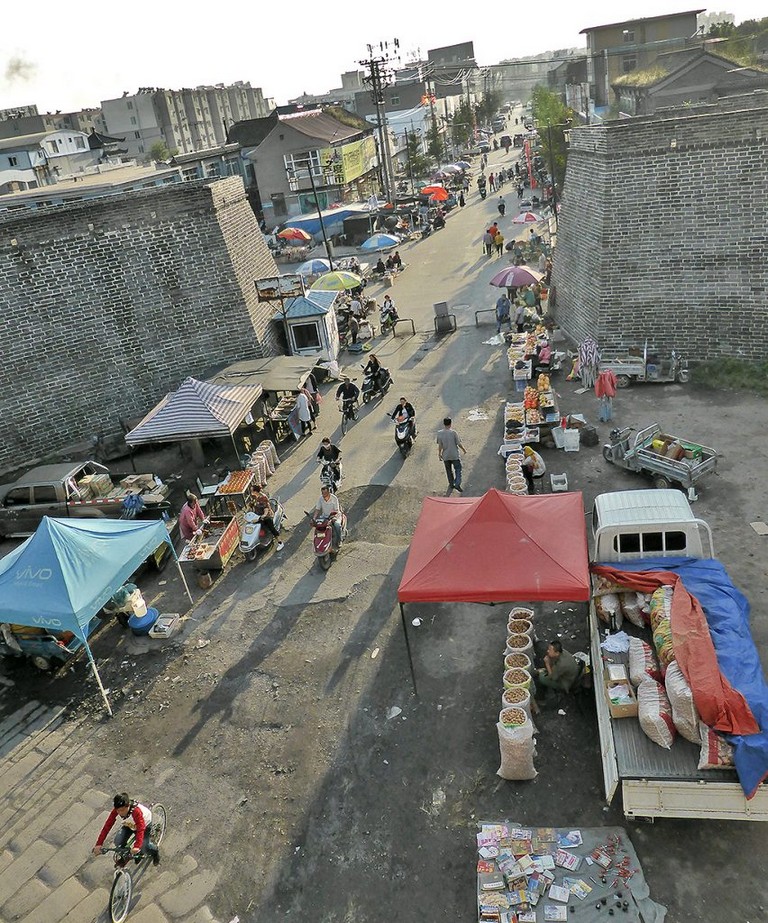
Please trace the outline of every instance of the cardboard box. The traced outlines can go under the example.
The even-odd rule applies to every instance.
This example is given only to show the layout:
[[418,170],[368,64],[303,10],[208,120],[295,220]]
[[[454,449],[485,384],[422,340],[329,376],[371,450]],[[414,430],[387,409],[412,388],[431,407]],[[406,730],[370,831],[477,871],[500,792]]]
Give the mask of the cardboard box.
[[628,671],[626,665],[622,663],[606,663],[605,667],[608,681],[615,683],[629,683]]
[[[636,696],[634,690],[629,682],[625,683],[617,683],[606,679],[605,686],[605,692],[610,714],[614,718],[637,717],[638,713],[638,705]],[[611,688],[619,685],[627,687],[629,691],[631,702],[624,704],[617,704],[611,701],[610,694]]]

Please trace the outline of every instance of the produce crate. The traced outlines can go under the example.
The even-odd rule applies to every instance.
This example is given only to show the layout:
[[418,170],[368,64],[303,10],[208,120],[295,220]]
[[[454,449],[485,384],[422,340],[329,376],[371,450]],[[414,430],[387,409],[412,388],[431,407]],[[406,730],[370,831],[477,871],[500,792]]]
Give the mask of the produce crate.
[[564,450],[567,452],[572,452],[579,451],[580,445],[580,433],[578,429],[568,429],[563,430],[564,444]]
[[[637,717],[638,713],[638,705],[635,693],[630,682],[617,682],[606,679],[605,684],[605,692],[610,714],[614,718]],[[612,687],[620,686],[624,686],[629,690],[631,702],[624,704],[618,704],[611,701],[610,695]]]

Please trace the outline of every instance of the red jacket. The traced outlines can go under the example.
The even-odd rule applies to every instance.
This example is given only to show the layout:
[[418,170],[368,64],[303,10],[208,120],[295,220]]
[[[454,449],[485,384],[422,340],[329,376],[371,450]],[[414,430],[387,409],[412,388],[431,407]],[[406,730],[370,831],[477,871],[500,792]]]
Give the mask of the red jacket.
[[116,820],[120,819],[124,826],[128,826],[135,830],[135,839],[132,847],[140,849],[143,844],[146,827],[146,823],[141,804],[134,803],[129,814],[124,818],[120,818],[115,808],[111,811],[102,829],[96,842],[96,846],[102,846],[114,824]]
[[597,397],[615,397],[616,393],[617,381],[616,377],[613,371],[609,369],[599,374],[595,382],[595,392]]

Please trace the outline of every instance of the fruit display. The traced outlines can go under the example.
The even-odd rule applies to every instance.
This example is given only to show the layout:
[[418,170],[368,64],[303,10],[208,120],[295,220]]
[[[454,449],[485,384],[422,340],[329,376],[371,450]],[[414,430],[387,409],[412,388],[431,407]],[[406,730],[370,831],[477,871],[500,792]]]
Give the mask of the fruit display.
[[524,397],[524,406],[526,410],[530,408],[538,408],[539,404],[539,395],[537,389],[531,386],[525,388]]
[[505,407],[505,423],[509,421],[515,421],[520,423],[524,423],[524,405],[520,403],[507,403]]
[[555,408],[555,400],[553,392],[550,391],[540,392],[539,403],[540,408],[544,409]]
[[538,375],[537,388],[539,392],[546,392],[551,390],[550,376],[545,373]]
[[254,472],[249,470],[234,471],[230,473],[225,483],[219,486],[217,493],[221,495],[225,495],[240,494],[244,493],[253,477]]
[[532,408],[526,410],[526,424],[534,426],[539,425],[542,421],[541,413],[538,409]]

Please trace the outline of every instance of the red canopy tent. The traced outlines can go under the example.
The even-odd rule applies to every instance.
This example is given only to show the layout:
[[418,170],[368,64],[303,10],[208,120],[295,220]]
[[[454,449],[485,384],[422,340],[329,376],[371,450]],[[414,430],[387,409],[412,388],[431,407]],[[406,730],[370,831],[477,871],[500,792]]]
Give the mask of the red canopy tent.
[[582,498],[580,493],[519,496],[492,489],[480,498],[426,497],[412,539],[408,558],[398,591],[402,622],[415,690],[415,680],[403,604],[409,602],[441,602],[588,601],[590,596],[588,549]]

